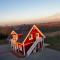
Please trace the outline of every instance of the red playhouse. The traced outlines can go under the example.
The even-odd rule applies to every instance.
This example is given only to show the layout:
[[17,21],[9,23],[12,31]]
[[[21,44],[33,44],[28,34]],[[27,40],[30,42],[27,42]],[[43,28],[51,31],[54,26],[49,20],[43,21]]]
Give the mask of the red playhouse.
[[[25,57],[25,55],[28,56],[33,52],[37,52],[39,49],[43,49],[44,45],[44,41],[45,35],[38,29],[36,25],[31,26],[33,27],[25,27],[24,25],[23,29],[21,26],[20,28],[15,30],[11,32],[11,41],[10,39],[11,43],[12,50],[16,52],[17,50],[18,52],[21,51],[21,52]],[[28,29],[27,30],[27,28],[28,28]]]

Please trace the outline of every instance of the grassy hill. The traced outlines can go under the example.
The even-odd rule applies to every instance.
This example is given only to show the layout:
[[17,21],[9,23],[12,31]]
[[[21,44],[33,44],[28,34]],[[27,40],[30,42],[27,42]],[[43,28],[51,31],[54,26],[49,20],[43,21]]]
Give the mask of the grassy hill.
[[51,37],[47,37],[45,41],[46,43],[50,44],[49,48],[50,48],[60,51],[60,35],[56,35],[58,36]]

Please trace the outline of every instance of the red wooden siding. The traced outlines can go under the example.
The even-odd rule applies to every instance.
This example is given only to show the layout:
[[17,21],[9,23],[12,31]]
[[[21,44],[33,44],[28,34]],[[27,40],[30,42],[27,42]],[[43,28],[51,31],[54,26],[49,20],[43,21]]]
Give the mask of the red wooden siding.
[[22,34],[18,34],[18,38],[22,37],[24,35]]
[[26,39],[25,44],[27,43],[34,42],[36,39],[36,33],[39,33],[39,36],[42,37],[40,33],[35,29],[33,29],[30,34],[31,35],[32,34],[33,35],[33,39],[29,40],[29,37]]

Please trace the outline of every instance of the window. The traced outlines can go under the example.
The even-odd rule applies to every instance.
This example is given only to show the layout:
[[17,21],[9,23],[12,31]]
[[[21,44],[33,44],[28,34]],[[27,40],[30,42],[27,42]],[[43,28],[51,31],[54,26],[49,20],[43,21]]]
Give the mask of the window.
[[36,37],[39,37],[39,33],[36,33]]
[[31,34],[30,33],[29,40],[32,40],[33,39],[33,35]]

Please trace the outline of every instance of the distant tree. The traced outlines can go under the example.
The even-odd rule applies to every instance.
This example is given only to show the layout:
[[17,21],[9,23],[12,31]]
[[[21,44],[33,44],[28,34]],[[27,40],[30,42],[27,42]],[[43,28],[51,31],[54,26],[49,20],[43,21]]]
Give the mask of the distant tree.
[[3,40],[1,39],[5,39],[9,36],[1,33],[0,34],[0,39]]

